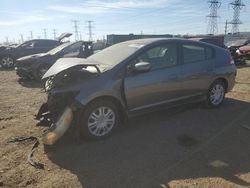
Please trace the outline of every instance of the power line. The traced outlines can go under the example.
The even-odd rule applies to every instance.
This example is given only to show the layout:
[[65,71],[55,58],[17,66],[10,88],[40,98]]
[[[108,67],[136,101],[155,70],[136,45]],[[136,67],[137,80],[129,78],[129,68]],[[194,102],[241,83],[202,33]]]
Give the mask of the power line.
[[88,33],[87,33],[89,37],[89,41],[93,41],[92,35],[93,36],[92,30],[93,26],[92,25],[93,21],[89,21],[91,20],[87,21],[88,25]]
[[209,0],[208,2],[210,10],[210,14],[206,16],[209,18],[207,29],[207,33],[209,34],[213,34],[213,35],[217,33],[218,32],[218,28],[217,19],[219,17],[217,13],[217,12],[221,5],[221,2],[218,0]]
[[79,31],[78,27],[79,21],[77,20],[72,20],[73,24],[73,26],[75,34],[75,41],[78,41],[79,39]]
[[245,6],[244,2],[243,4],[241,0],[236,0],[230,3],[230,4],[232,7],[234,11],[234,14],[233,19],[230,23],[232,26],[232,33],[234,34],[239,32],[239,25],[243,23],[240,20],[240,11],[244,8],[242,7],[246,7]]

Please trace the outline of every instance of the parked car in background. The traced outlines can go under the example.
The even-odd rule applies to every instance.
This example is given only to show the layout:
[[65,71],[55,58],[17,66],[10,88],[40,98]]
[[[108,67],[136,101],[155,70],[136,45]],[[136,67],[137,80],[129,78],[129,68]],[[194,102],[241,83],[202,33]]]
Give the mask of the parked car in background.
[[47,85],[48,101],[40,109],[36,119],[44,118],[48,118],[54,123],[43,137],[44,144],[54,144],[74,122],[85,139],[102,139],[114,132],[118,125],[125,116],[132,116],[161,109],[161,107],[170,107],[191,102],[204,101],[208,107],[217,107],[221,105],[225,96],[225,93],[230,91],[234,86],[236,74],[236,68],[228,50],[208,44],[196,41],[177,39],[143,39],[124,42],[109,47],[85,59],[71,58],[67,58],[60,59],[44,74],[43,79],[47,79]]
[[64,33],[57,39],[59,40],[40,39],[36,39],[27,41],[19,45],[15,46],[10,46],[3,48],[0,51],[0,66],[4,68],[13,68],[16,61],[18,58],[33,54],[48,52],[50,50],[61,44],[63,39],[72,35],[73,34],[68,33]]
[[224,48],[226,48],[225,44],[224,43],[224,38],[218,38],[212,37],[208,38],[210,37],[207,37],[203,38],[190,38],[190,40],[205,42],[211,44]]
[[246,59],[250,59],[250,43],[246,45],[239,48],[236,52],[240,58]]
[[45,73],[59,58],[66,57],[73,57],[86,58],[91,55],[93,54],[92,42],[78,41],[76,42],[70,42],[62,44],[53,49],[46,53],[35,54],[33,55],[23,57],[18,59],[15,66],[16,73],[21,77],[31,79],[41,80],[42,77]]
[[239,51],[238,51],[240,47],[250,44],[250,39],[237,39],[239,40],[235,40],[227,42],[226,45],[228,48],[236,64],[236,65],[245,64],[245,60],[244,62],[241,57],[239,55]]

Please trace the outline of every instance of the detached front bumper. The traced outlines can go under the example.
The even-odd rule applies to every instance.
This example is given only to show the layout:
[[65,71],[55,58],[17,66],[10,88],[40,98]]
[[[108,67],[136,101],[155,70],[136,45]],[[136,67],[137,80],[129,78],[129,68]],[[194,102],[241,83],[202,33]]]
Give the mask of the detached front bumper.
[[66,107],[66,108],[63,113],[59,118],[58,121],[49,128],[42,137],[42,142],[47,145],[53,145],[57,140],[63,136],[68,129],[72,123],[73,119],[73,111],[70,107]]
[[[50,128],[42,135],[42,142],[47,145],[52,145],[56,143],[65,133],[69,128],[73,121],[73,107],[67,106],[60,116],[56,119],[59,119],[54,123],[52,120]],[[50,113],[47,108],[47,104],[43,104],[45,105],[42,105],[37,115],[36,119],[40,120],[41,119],[47,118],[50,119],[49,116]]]

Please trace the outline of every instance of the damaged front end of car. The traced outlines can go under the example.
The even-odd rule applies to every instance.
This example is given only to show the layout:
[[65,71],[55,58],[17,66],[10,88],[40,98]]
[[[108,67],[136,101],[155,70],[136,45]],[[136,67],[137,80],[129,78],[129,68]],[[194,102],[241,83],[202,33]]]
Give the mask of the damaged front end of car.
[[[47,145],[52,145],[58,141],[72,125],[77,124],[78,119],[77,114],[79,114],[79,109],[83,107],[74,99],[79,93],[81,89],[83,84],[94,77],[100,75],[100,70],[98,67],[97,63],[90,63],[85,61],[81,61],[77,58],[69,58],[66,60],[60,60],[52,66],[44,76],[43,79],[47,79],[45,83],[44,88],[48,95],[47,102],[43,104],[40,108],[36,117],[40,125],[48,125],[49,127],[47,131],[43,134],[42,138],[42,142]],[[71,61],[71,64],[67,63]]]

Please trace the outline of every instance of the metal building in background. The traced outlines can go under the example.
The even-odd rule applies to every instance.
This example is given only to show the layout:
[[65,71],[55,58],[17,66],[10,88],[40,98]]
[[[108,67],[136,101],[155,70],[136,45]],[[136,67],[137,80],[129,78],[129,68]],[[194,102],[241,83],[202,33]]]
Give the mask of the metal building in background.
[[213,35],[217,33],[218,31],[218,27],[217,20],[219,16],[218,16],[217,12],[221,5],[221,2],[218,0],[209,0],[208,2],[210,10],[210,14],[205,17],[209,18],[207,30],[207,33]]
[[243,8],[244,6],[245,8],[245,4],[240,0],[236,0],[230,3],[230,4],[232,7],[234,11],[234,13],[233,20],[230,22],[228,23],[232,24],[232,33],[234,34],[239,33],[239,25],[243,23],[240,20],[240,12]]

